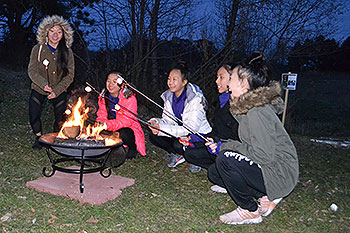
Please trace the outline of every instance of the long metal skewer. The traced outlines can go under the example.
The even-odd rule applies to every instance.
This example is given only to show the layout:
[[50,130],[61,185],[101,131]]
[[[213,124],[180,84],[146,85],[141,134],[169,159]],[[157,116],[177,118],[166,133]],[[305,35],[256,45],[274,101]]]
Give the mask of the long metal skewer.
[[[92,85],[86,82],[87,85],[95,92],[100,96],[108,100],[112,103],[124,109],[133,115],[129,115],[129,116],[138,121],[150,127],[154,128],[167,135],[171,137],[173,137],[180,140],[180,141],[185,142],[189,144],[189,146],[193,146],[194,145],[190,142],[183,140],[180,138],[165,131],[144,120],[137,116],[139,115],[135,113],[129,109],[116,102],[112,100],[111,99],[95,89]],[[91,91],[84,89],[88,92],[90,92]]]
[[166,115],[167,115],[178,124],[181,123],[183,127],[191,133],[196,135],[198,136],[205,141],[208,142],[213,143],[210,141],[202,135],[200,133],[196,132],[193,130],[188,126],[180,119],[175,116],[163,107],[144,94],[140,91],[131,85],[123,78],[119,75],[119,77],[117,80],[118,84],[123,84],[123,83],[132,89],[137,92],[148,100],[154,104],[158,107],[162,109]]

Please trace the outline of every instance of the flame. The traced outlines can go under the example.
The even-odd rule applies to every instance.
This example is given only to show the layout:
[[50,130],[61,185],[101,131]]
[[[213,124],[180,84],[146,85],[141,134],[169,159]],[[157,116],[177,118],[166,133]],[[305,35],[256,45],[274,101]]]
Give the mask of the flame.
[[119,142],[112,138],[106,138],[105,141],[105,145],[107,146],[114,145],[115,144]]
[[87,118],[87,114],[89,111],[89,107],[84,110],[83,103],[81,97],[79,97],[77,102],[76,104],[73,108],[71,112],[71,114],[67,121],[65,122],[64,123],[57,137],[64,139],[68,139],[68,137],[63,133],[64,128],[68,127],[79,126],[80,128],[80,134],[75,138],[79,139],[83,138],[86,139],[90,139],[90,138],[98,140],[104,140],[106,146],[111,145],[117,144],[121,140],[118,138],[105,138],[100,135],[100,134],[103,130],[107,130],[107,125],[104,123],[98,123],[94,126],[88,125],[88,127],[84,128],[84,123]]
[[85,134],[84,132],[81,136],[80,134],[80,138],[86,138],[93,137],[97,139],[97,140],[101,140],[105,139],[101,136],[100,137],[100,132],[104,130],[107,130],[107,125],[103,123],[97,123],[95,126],[91,127],[91,125],[87,125],[89,126],[86,128]]
[[83,112],[83,114],[80,113],[80,108],[82,107],[83,103],[80,97],[79,97],[76,105],[73,107],[71,116],[70,117],[63,125],[57,137],[62,138],[69,138],[63,134],[63,129],[67,127],[78,126],[80,127],[80,131],[81,133],[84,125],[85,117],[87,114],[89,110],[89,108],[86,108]]

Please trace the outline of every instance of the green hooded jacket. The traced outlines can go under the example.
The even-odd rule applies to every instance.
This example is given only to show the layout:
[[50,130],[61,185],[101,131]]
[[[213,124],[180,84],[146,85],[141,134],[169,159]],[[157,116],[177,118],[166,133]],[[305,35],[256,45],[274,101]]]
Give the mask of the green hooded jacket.
[[298,182],[299,169],[297,153],[293,143],[288,135],[276,113],[280,113],[283,109],[283,101],[280,97],[281,89],[280,85],[276,82],[272,82],[268,87],[261,87],[247,93],[236,99],[230,99],[230,109],[231,113],[239,123],[238,132],[241,141],[229,140],[222,143],[221,150],[228,149],[239,153],[246,156],[254,162],[260,165],[268,198],[271,200],[287,196],[294,188]]

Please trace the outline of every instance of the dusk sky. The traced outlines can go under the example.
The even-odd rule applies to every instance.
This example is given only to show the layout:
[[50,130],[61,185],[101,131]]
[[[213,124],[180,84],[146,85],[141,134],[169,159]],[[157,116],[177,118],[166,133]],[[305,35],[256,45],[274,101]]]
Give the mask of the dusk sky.
[[346,38],[350,36],[350,3],[347,10],[343,15],[339,16],[339,31],[338,33],[334,35],[335,39],[341,41],[345,40]]
[[[337,22],[335,22],[335,26],[339,28],[338,29],[337,32],[332,35],[331,38],[333,38],[340,42],[342,42],[350,36],[350,1],[348,0],[344,0],[346,6],[343,10],[343,14],[339,15],[337,18]],[[212,20],[215,18],[213,18],[215,10],[215,5],[214,0],[206,0],[208,1],[203,1],[203,3],[199,5],[198,6],[198,7],[202,13],[204,15],[208,18],[212,18]]]

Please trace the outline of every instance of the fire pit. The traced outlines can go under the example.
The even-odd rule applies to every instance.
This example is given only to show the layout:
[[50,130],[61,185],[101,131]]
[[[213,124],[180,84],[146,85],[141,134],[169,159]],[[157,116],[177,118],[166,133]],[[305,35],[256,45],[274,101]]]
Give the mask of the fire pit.
[[[45,145],[47,154],[51,163],[52,171],[48,173],[45,166],[42,172],[44,176],[49,177],[53,176],[56,170],[62,172],[80,174],[80,192],[84,192],[83,174],[96,172],[100,172],[101,176],[108,178],[111,174],[111,168],[106,164],[113,148],[113,155],[115,152],[117,156],[125,151],[121,148],[122,143],[118,133],[106,134],[102,134],[107,128],[106,124],[97,122],[93,125],[86,125],[85,121],[88,117],[89,107],[85,107],[82,99],[79,97],[76,104],[72,108],[66,110],[66,114],[69,116],[67,121],[63,124],[59,133],[52,133],[46,134],[40,137],[39,141]],[[80,169],[74,169],[63,167],[63,163],[72,161],[80,163]],[[55,152],[55,158],[51,152]]]
[[[49,133],[40,137],[39,141],[44,144],[48,156],[51,163],[52,172],[47,172],[46,166],[43,169],[42,174],[47,177],[53,176],[56,170],[67,173],[80,174],[80,192],[83,193],[84,189],[83,178],[83,174],[99,172],[102,177],[107,178],[111,175],[111,169],[106,163],[113,147],[116,150],[121,150],[120,153],[124,153],[121,147],[122,143],[120,139],[116,144],[106,146],[103,140],[71,139],[63,139],[57,138],[57,133]],[[70,161],[78,162],[80,165],[80,169],[71,169],[59,165]],[[54,158],[51,152],[61,156],[60,158]],[[87,162],[92,166],[87,166]]]

